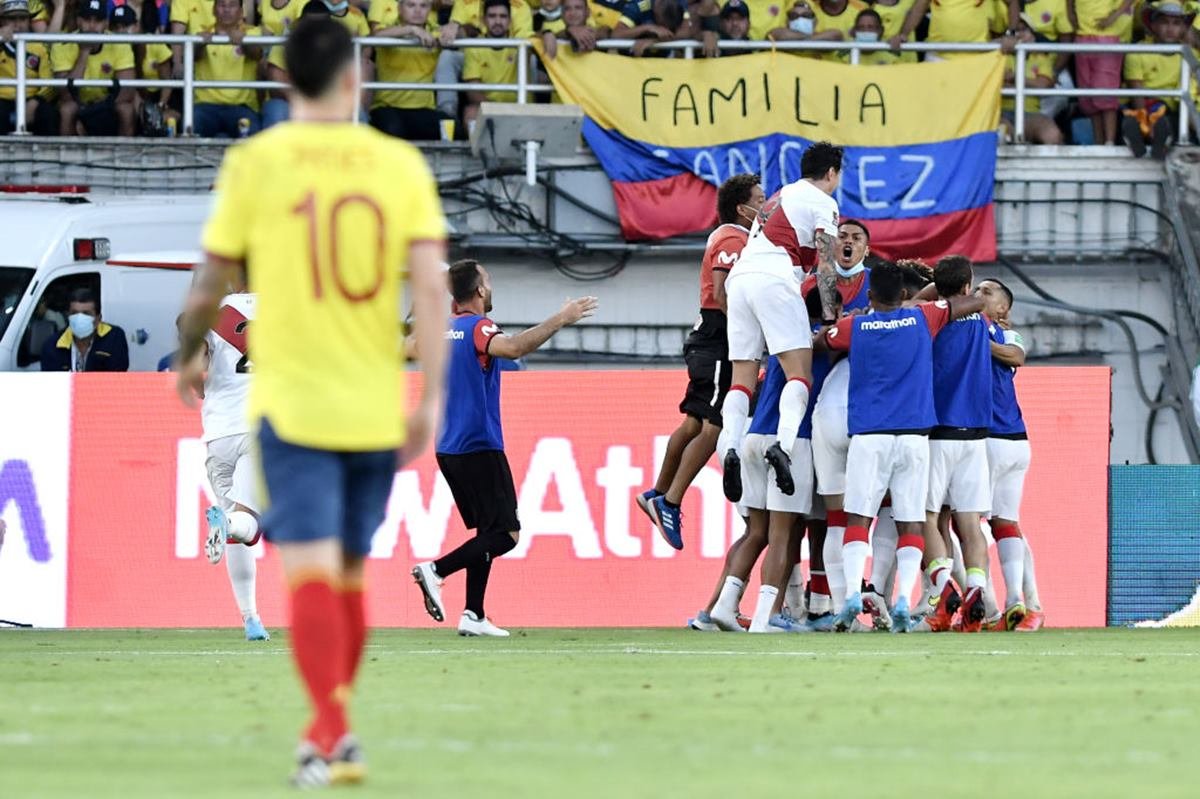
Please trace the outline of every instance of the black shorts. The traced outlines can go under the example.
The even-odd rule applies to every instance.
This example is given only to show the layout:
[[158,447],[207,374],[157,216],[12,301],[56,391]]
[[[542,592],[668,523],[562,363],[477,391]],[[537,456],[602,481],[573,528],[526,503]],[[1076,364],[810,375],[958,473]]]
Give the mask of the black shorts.
[[719,427],[722,423],[721,408],[726,394],[730,388],[732,376],[732,366],[728,359],[728,348],[724,337],[705,337],[693,333],[685,344],[684,357],[688,372],[689,380],[684,398],[679,407],[681,413],[704,421],[708,421]]
[[78,119],[82,124],[88,136],[116,136],[118,132],[118,122],[113,99],[111,95],[104,99],[93,103],[79,105]]
[[489,450],[462,454],[436,454],[437,463],[452,492],[455,502],[467,528],[476,530],[480,533],[498,532],[505,533],[520,531],[515,488],[510,467],[504,451]]

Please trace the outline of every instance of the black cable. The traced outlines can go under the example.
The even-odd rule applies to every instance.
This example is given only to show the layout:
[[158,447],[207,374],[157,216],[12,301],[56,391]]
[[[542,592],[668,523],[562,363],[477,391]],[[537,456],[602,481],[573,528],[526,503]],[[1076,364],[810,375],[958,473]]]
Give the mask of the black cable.
[[[1159,410],[1158,408],[1151,408],[1148,415],[1144,438],[1144,444],[1149,464],[1154,465],[1158,463],[1156,457],[1153,441],[1153,432]],[[1160,385],[1155,397],[1155,401],[1161,401],[1166,385],[1164,380]]]

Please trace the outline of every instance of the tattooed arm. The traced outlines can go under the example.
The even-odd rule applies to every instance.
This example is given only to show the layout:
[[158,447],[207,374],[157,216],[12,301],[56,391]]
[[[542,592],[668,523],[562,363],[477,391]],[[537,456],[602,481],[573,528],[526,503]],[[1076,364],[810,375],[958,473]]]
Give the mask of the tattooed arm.
[[814,235],[818,259],[816,277],[818,290],[820,294],[823,316],[823,321],[830,322],[836,320],[836,309],[838,305],[837,275],[834,255],[835,235],[823,230],[818,230]]

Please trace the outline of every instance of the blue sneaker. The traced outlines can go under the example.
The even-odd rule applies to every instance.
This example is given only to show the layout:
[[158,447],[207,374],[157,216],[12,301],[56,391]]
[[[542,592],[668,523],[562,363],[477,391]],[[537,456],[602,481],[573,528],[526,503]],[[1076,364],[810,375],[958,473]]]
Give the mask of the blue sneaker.
[[668,505],[664,496],[657,496],[650,502],[651,516],[663,539],[672,547],[677,550],[683,550],[683,543],[681,535],[681,512],[678,506],[673,507]]
[[769,626],[781,629],[786,632],[799,633],[809,632],[810,630],[807,624],[796,619],[785,613],[772,615],[769,621]]
[[701,609],[694,618],[688,620],[688,627],[693,630],[708,632],[717,632],[721,629],[713,620],[707,611]]
[[246,641],[263,641],[270,640],[270,636],[258,616],[251,616],[244,621]]
[[810,631],[815,632],[832,632],[835,617],[831,612],[827,612],[814,617],[810,614],[807,624]]
[[847,599],[842,611],[838,613],[833,623],[833,630],[836,632],[846,632],[850,630],[853,623],[863,611],[863,606],[861,594],[857,593]]
[[223,557],[229,533],[229,522],[225,513],[219,506],[211,506],[205,512],[208,530],[204,546],[205,555],[211,564],[218,564]]
[[912,622],[908,598],[902,596],[896,602],[891,611],[892,632],[897,633],[905,633],[909,632]]
[[655,518],[651,509],[651,503],[660,495],[655,489],[651,489],[639,494],[636,498],[636,502],[638,506],[647,516],[652,522],[656,523]]

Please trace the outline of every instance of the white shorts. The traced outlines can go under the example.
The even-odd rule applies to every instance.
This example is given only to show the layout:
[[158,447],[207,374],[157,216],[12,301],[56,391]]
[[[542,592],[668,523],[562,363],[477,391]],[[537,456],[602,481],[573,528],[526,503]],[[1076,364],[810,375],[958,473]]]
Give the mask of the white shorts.
[[758,361],[765,349],[772,355],[792,350],[812,348],[812,336],[806,307],[801,297],[799,283],[767,273],[751,272],[731,276],[727,283],[727,332],[730,361]]
[[977,512],[986,515],[991,507],[991,490],[985,439],[961,440],[931,439],[929,443],[930,463],[926,511],[937,512],[945,505],[958,512]]
[[775,442],[775,436],[749,433],[744,439],[741,454],[743,495],[741,503],[747,507],[771,511],[808,514],[812,506],[813,484],[812,452],[809,440],[798,438],[791,453],[791,473],[796,489],[791,496],[783,494],[776,485],[774,473],[765,460],[765,453]]
[[1025,477],[1031,461],[1031,450],[1028,440],[1016,440],[989,438],[986,442],[992,497],[990,518],[999,518],[1012,521],[1018,521]]
[[248,433],[215,439],[207,443],[206,469],[213,491],[221,508],[227,512],[232,511],[235,504],[248,508],[257,513],[260,509],[258,498],[258,472],[255,448]]
[[844,506],[845,512],[870,518],[877,515],[885,494],[890,491],[891,495],[893,516],[897,522],[925,522],[925,500],[928,490],[929,468],[929,442],[925,435],[862,434],[851,437],[847,460],[847,472],[853,475],[846,488]]
[[812,451],[817,491],[822,496],[829,496],[846,494],[847,457],[850,444],[847,416],[844,408],[818,405],[814,412],[812,420]]

